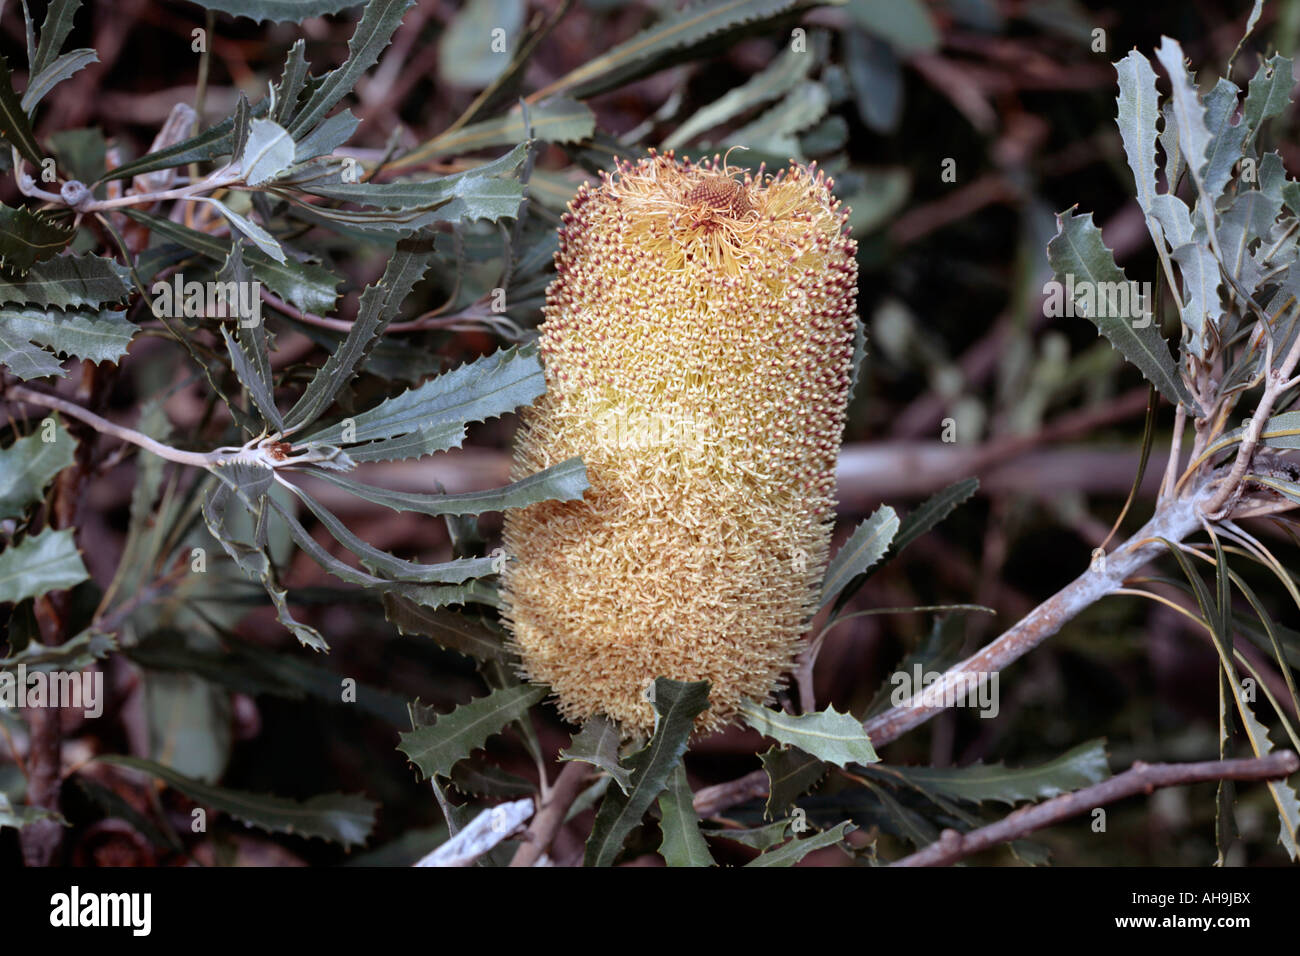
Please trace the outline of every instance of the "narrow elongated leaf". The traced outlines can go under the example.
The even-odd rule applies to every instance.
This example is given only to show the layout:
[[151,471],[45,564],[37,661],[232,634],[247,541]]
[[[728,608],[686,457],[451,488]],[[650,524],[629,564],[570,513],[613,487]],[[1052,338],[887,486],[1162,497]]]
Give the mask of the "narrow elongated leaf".
[[631,770],[623,765],[619,753],[621,734],[617,726],[607,718],[597,715],[587,721],[572,739],[568,747],[560,752],[559,757],[561,761],[577,760],[591,764],[608,774],[625,794],[630,793],[631,779]]
[[892,542],[893,554],[899,554],[912,542],[932,529],[945,519],[957,507],[972,497],[979,488],[978,478],[967,478],[948,486],[931,497],[901,520]]
[[[282,298],[304,310],[317,313],[327,313],[333,309],[336,298],[337,276],[321,266],[291,260],[279,262],[259,249],[249,249],[244,251],[244,259],[255,278]],[[126,209],[126,214],[148,226],[152,231],[223,264],[229,257],[232,245],[230,240],[218,238],[161,217]]]
[[1204,200],[1205,193],[1204,172],[1208,163],[1211,135],[1205,117],[1205,109],[1188,72],[1182,48],[1178,42],[1165,36],[1156,52],[1157,58],[1164,68],[1170,80],[1173,95],[1172,110],[1178,129],[1180,156],[1204,201],[1198,204],[1208,221],[1213,222],[1212,200]]
[[362,445],[349,447],[347,454],[355,462],[395,461],[419,458],[452,448],[460,447],[466,435],[465,425],[457,423],[445,423],[437,426],[424,427],[400,436],[381,440]]
[[232,484],[224,482],[208,494],[202,505],[202,513],[209,531],[244,574],[252,580],[261,583],[277,612],[277,619],[306,646],[319,651],[328,651],[328,644],[317,630],[294,619],[289,609],[286,592],[279,584],[269,555],[265,549],[236,536],[228,526],[226,516],[234,492]]
[[96,51],[92,49],[79,49],[62,55],[32,77],[21,99],[21,105],[24,110],[30,112],[56,85],[92,63],[99,62]]
[[1137,200],[1144,213],[1150,216],[1157,190],[1156,167],[1156,140],[1159,115],[1159,97],[1156,87],[1156,76],[1148,60],[1136,50],[1131,50],[1129,54],[1115,64],[1119,87],[1117,121],[1129,165],[1134,174]]
[[0,137],[16,148],[23,157],[34,166],[40,167],[43,156],[40,146],[37,142],[28,117],[13,86],[7,58],[0,54]]
[[322,794],[300,801],[274,795],[219,787],[191,778],[165,765],[141,758],[111,754],[98,757],[99,761],[145,773],[163,781],[203,805],[226,814],[250,826],[272,833],[283,833],[321,839],[347,847],[363,845],[368,839],[375,823],[378,804],[361,794]]
[[29,536],[19,543],[10,545],[0,552],[0,604],[16,602],[52,591],[68,589],[86,580],[89,576],[75,542],[72,529],[46,530],[37,535]]
[[398,749],[407,755],[426,779],[438,776],[449,777],[453,767],[485,744],[491,736],[499,733],[509,724],[522,718],[531,707],[545,699],[550,689],[540,685],[521,684],[496,690],[488,695],[460,706],[448,714],[438,717],[434,724],[401,734]]
[[285,417],[286,433],[293,432],[314,421],[331,404],[341,388],[350,380],[378,337],[398,313],[403,302],[427,270],[434,254],[433,242],[428,237],[420,236],[399,243],[380,280],[362,292],[357,315],[345,339],[317,372],[299,400]]
[[45,261],[35,262],[21,279],[0,275],[0,303],[65,308],[88,306],[98,307],[125,301],[129,294],[129,270],[108,258],[87,254],[59,256]]
[[[1048,258],[1058,280],[1079,290],[1090,289],[1095,302],[1105,301],[1104,290],[1120,288],[1114,283],[1128,283],[1127,278],[1115,263],[1112,252],[1103,243],[1100,229],[1094,224],[1092,214],[1075,215],[1072,209],[1058,215],[1058,234],[1047,244]],[[1199,409],[1180,377],[1168,347],[1155,323],[1138,317],[1096,314],[1087,316],[1119,351],[1173,404],[1181,403],[1199,415]],[[1096,306],[1093,311],[1110,313],[1110,308]]]
[[492,630],[480,619],[468,614],[455,612],[441,608],[429,608],[402,596],[390,592],[380,595],[387,620],[395,625],[400,633],[429,637],[443,647],[482,661],[510,662],[516,658],[506,645],[502,634]]
[[398,436],[415,430],[449,423],[464,424],[498,416],[529,404],[545,391],[545,379],[534,345],[497,352],[455,369],[383,402],[371,409],[306,437],[303,441],[333,444],[351,444]]
[[668,778],[666,787],[658,800],[662,838],[659,852],[669,867],[706,867],[716,865],[700,830],[698,817],[694,809],[691,791],[683,763],[679,760]]
[[372,572],[395,580],[423,583],[461,583],[471,578],[482,577],[494,573],[494,559],[488,557],[456,559],[442,564],[428,565],[404,560],[374,547],[351,532],[343,522],[296,486],[288,485],[294,494],[302,501],[336,540],[354,554]]
[[194,200],[208,203],[218,210],[227,220],[233,229],[253,242],[260,251],[281,265],[286,263],[286,255],[277,240],[264,228],[231,209],[224,203],[210,196],[194,196]]
[[414,4],[414,0],[369,0],[349,43],[349,57],[343,64],[326,75],[290,123],[288,132],[296,139],[315,128],[335,105],[354,88],[361,76],[377,62],[381,53],[389,44],[406,11]]
[[781,744],[795,747],[820,760],[844,767],[851,763],[868,764],[879,760],[860,722],[848,713],[837,713],[832,706],[824,711],[796,716],[762,707],[749,699],[740,705],[740,712],[750,727]]
[[881,506],[867,519],[859,525],[829,563],[823,582],[821,601],[822,608],[855,578],[876,563],[888,549],[899,527],[899,521],[893,507]]
[[578,98],[585,98],[653,71],[674,54],[747,25],[779,16],[803,5],[799,0],[704,0],[667,16],[658,23],[605,53],[599,54],[548,87],[546,92],[566,91]]
[[[341,201],[353,202],[366,206],[393,209],[435,207],[459,198],[470,206],[486,187],[491,190],[498,189],[504,183],[498,178],[517,169],[528,154],[528,143],[521,143],[503,157],[463,172],[421,182],[310,184],[304,186],[304,191]],[[511,181],[518,194],[517,204],[522,198],[522,185]]]
[[70,243],[75,234],[75,229],[71,226],[54,221],[23,206],[13,208],[0,204],[0,269],[20,276],[26,274],[35,262],[48,259],[56,255]]
[[59,644],[51,646],[32,640],[22,650],[0,660],[0,670],[14,671],[21,664],[27,672],[55,670],[81,671],[98,660],[104,659],[118,647],[112,635],[94,628],[90,628]]
[[516,107],[501,116],[463,127],[436,137],[409,152],[394,163],[393,167],[400,170],[442,155],[453,155],[506,145],[513,145],[532,137],[543,142],[560,143],[577,142],[591,137],[595,130],[595,115],[586,105],[567,97],[554,97],[529,106],[527,125],[521,108]]
[[585,851],[585,866],[612,866],[628,835],[641,821],[651,805],[666,788],[670,776],[679,765],[697,716],[708,708],[708,681],[686,683],[659,677],[654,682],[655,731],[646,747],[628,758],[627,765],[632,773],[630,790],[626,793],[617,789],[608,790],[597,813]]
[[38,74],[54,61],[73,28],[75,16],[81,4],[81,0],[52,0],[47,10],[46,17],[41,26],[38,44],[30,64],[32,75]]
[[777,847],[765,851],[745,865],[749,867],[786,867],[795,865],[812,851],[836,845],[857,828],[850,821],[843,821],[835,826],[812,836],[800,838],[796,837]]
[[44,429],[18,439],[7,448],[0,450],[0,519],[20,516],[28,505],[41,500],[45,486],[61,471],[73,464],[77,442],[57,418],[50,441],[44,440]]
[[190,0],[203,8],[260,21],[289,22],[301,23],[308,19],[338,13],[348,8],[360,5],[366,0]]
[[358,483],[331,472],[321,472],[316,476],[336,485],[365,500],[399,511],[408,511],[437,516],[472,514],[522,507],[541,501],[552,500],[564,501],[581,499],[588,486],[585,467],[580,458],[573,458],[504,487],[487,491],[445,495],[435,495],[394,491]]
[[271,117],[279,126],[284,127],[292,118],[309,73],[309,65],[305,56],[305,40],[300,38],[293,44],[286,57],[279,84],[275,87],[276,105],[274,113]]
[[1292,60],[1278,53],[1263,62],[1249,83],[1247,95],[1243,109],[1243,122],[1249,129],[1253,138],[1265,121],[1283,114],[1291,103],[1291,92],[1295,84]]
[[960,800],[971,802],[997,801],[1008,804],[1045,799],[1098,783],[1108,778],[1110,773],[1104,740],[1093,740],[1077,746],[1055,759],[1033,767],[1009,768],[999,764],[946,768],[877,766],[875,770],[900,777],[912,784]]
[[678,148],[703,133],[759,105],[781,97],[807,76],[814,63],[815,57],[789,47],[768,67],[750,77],[747,81],[701,109],[680,125],[663,142],[663,148]]
[[0,312],[0,326],[7,337],[33,341],[50,348],[56,352],[96,362],[115,361],[125,353],[139,327],[125,319],[124,313],[107,310],[100,312],[77,310],[70,311],[2,308]]

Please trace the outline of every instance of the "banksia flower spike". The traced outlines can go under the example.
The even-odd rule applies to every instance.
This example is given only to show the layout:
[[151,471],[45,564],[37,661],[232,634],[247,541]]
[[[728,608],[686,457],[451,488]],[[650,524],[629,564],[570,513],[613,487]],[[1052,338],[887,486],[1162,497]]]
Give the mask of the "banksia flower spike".
[[645,689],[657,677],[711,681],[710,708],[697,720],[697,731],[715,730],[733,720],[743,698],[769,701],[791,667],[819,597],[834,515],[834,474],[849,392],[855,323],[856,263],[846,217],[822,173],[795,164],[776,174],[743,175],[718,158],[697,163],[654,153],[579,191],[565,214],[539,342],[549,390],[522,418],[513,473],[518,478],[577,455],[586,462],[590,487],[582,501],[544,502],[506,513],[504,533],[509,562],[503,574],[504,614],[528,679],[551,684],[563,715],[577,723],[601,713],[619,722],[627,735],[651,730],[655,715]]

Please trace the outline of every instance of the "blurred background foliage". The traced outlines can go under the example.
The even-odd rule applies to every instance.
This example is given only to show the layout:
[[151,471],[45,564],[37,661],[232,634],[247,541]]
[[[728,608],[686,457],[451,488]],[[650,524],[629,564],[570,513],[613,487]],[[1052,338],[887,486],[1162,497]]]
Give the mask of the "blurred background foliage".
[[[924,614],[854,618],[831,631],[814,676],[818,702],[861,715],[902,656],[930,638],[949,660],[984,643],[1078,573],[1119,512],[1136,471],[1148,388],[1085,320],[1044,318],[1041,303],[1055,213],[1077,204],[1092,211],[1129,277],[1153,280],[1157,269],[1115,126],[1115,60],[1176,36],[1195,64],[1221,72],[1242,34],[1250,3],[1087,3],[1074,0],[855,0],[832,6],[756,0],[724,29],[630,54],[619,45],[678,13],[676,2],[418,0],[353,99],[361,125],[344,152],[395,171],[455,172],[502,153],[532,132],[542,143],[531,168],[528,214],[517,224],[472,223],[439,239],[439,258],[405,310],[414,317],[441,307],[445,320],[377,348],[356,393],[367,404],[393,380],[413,381],[527,336],[538,324],[559,217],[579,182],[651,147],[695,155],[727,151],[742,165],[814,160],[833,175],[860,245],[860,309],[870,344],[844,439],[839,540],[883,502],[903,513],[958,478],[979,476],[981,493],[867,582],[850,609],[972,602],[998,611],[937,624]],[[411,699],[444,711],[482,692],[473,663],[416,633],[401,634],[371,599],[353,600],[285,541],[277,544],[300,616],[329,637],[330,655],[311,656],[277,625],[260,589],[235,575],[177,592],[130,622],[153,650],[108,669],[123,706],[115,720],[65,726],[74,764],[101,750],[145,753],[196,779],[301,799],[331,791],[362,792],[383,807],[363,850],[218,822],[198,844],[158,830],[154,819],[187,829],[185,798],[103,773],[74,775],[63,788],[70,860],[87,863],[410,863],[446,836],[437,805],[394,747]],[[1041,763],[1102,737],[1111,763],[1210,758],[1217,752],[1217,656],[1203,633],[1171,610],[1125,597],[1102,602],[1003,675],[1001,713],[993,721],[951,711],[888,747],[890,764]],[[36,129],[68,165],[143,154],[176,102],[196,103],[199,59],[190,46],[206,10],[183,0],[96,0],[77,18],[70,45],[93,47],[101,60],[52,92]],[[1070,864],[1204,864],[1215,859],[1213,786],[1169,789],[1114,805],[1104,835],[1082,818],[1038,834],[1018,858]],[[209,122],[262,95],[300,35],[315,71],[343,59],[356,9],[294,25],[215,13],[203,108]],[[432,459],[382,466],[388,488],[461,491],[504,484],[513,419],[473,426],[466,447]],[[207,420],[207,383],[176,377],[185,355],[165,338],[137,342],[109,407],[123,411],[158,396],[178,433]],[[455,537],[495,548],[500,516],[455,523],[355,507],[321,496],[359,535],[387,551],[445,557]],[[97,478],[77,527],[88,568],[99,582],[111,578],[132,520],[132,495],[147,466],[142,456]],[[552,755],[572,733],[542,707],[533,744],[510,732],[461,768],[460,793],[523,794],[536,774],[531,747]],[[908,808],[828,788],[808,800],[809,813],[881,826],[881,849],[897,853],[933,825]],[[740,729],[702,740],[686,757],[693,787],[729,780],[758,767],[759,735]],[[1281,863],[1275,816],[1263,787],[1242,787],[1234,863]],[[379,276],[392,244],[340,230],[317,245],[352,294]],[[1270,3],[1232,78],[1243,86],[1263,54],[1292,54],[1300,33],[1300,1]],[[284,329],[275,361],[291,380],[338,337],[303,324]],[[1292,175],[1300,173],[1293,109],[1269,133]],[[23,14],[11,0],[0,15],[0,43],[22,50]],[[24,781],[12,762],[0,763],[0,790],[18,804]],[[1153,495],[1171,416],[1163,416],[1145,491]],[[221,651],[202,653],[187,636],[201,628],[222,635]],[[359,681],[357,704],[338,702],[339,677]],[[18,858],[13,829],[0,830],[0,860]],[[729,813],[737,822],[759,823],[761,800]],[[482,42],[498,26],[508,41],[504,55]],[[485,307],[505,277],[506,312]],[[834,866],[848,858],[832,849],[807,859]],[[1278,601],[1275,620],[1294,625],[1294,609]],[[1004,849],[981,861],[1016,862]],[[0,200],[18,198],[7,177]]]

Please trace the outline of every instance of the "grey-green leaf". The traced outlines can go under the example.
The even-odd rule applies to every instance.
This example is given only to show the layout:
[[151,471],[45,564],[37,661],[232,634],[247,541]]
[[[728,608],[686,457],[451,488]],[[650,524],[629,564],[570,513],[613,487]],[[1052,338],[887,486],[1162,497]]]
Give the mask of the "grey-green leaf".
[[407,755],[426,779],[436,776],[449,777],[455,764],[483,746],[491,736],[501,732],[507,725],[522,718],[532,706],[544,700],[550,690],[543,685],[521,684],[500,689],[460,706],[448,714],[438,717],[435,723],[401,734],[398,749]]
[[0,603],[14,603],[52,591],[68,589],[87,580],[89,576],[75,542],[72,529],[47,529],[37,535],[27,537],[17,544],[11,544],[0,552]]
[[796,716],[762,707],[751,700],[744,700],[740,706],[740,712],[750,727],[781,744],[795,747],[820,760],[843,767],[851,763],[868,764],[879,760],[861,723],[850,714],[836,712],[832,706],[824,711]]

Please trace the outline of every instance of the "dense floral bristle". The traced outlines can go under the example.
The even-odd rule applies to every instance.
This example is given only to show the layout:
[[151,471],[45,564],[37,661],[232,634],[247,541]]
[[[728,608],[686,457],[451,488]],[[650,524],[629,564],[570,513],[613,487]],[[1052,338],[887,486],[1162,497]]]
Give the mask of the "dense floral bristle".
[[582,501],[541,503],[507,513],[504,534],[510,561],[503,575],[504,615],[528,678],[551,684],[563,715],[577,723],[599,713],[619,721],[627,734],[650,731],[655,716],[644,690],[657,677],[711,681],[710,707],[696,724],[704,732],[734,720],[741,699],[769,700],[789,671],[817,602],[834,512],[834,475],[850,382],[856,298],[855,244],[822,172],[792,164],[777,174],[740,175],[720,157],[696,163],[654,153],[636,163],[624,162],[596,188],[582,187],[565,213],[540,338],[549,391],[524,414],[516,445],[516,478],[578,455],[584,459],[591,487]]

